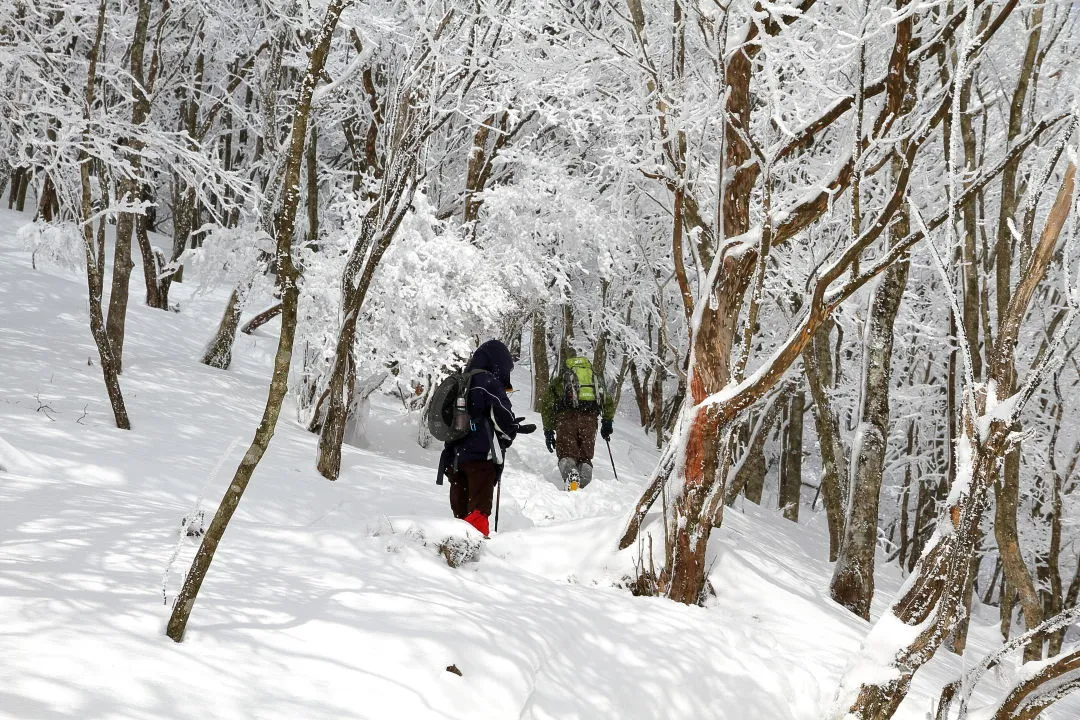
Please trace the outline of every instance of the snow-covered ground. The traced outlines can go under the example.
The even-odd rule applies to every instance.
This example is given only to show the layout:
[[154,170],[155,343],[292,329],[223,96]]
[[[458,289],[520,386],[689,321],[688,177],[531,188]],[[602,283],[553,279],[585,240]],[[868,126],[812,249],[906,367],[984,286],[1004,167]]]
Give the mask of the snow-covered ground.
[[[238,338],[233,368],[221,373],[196,362],[224,304],[220,294],[192,296],[191,282],[173,289],[182,313],[162,313],[142,306],[139,270],[135,269],[122,383],[134,430],[114,429],[86,319],[85,277],[47,265],[35,271],[14,230],[29,217],[0,212],[0,718],[80,718],[410,718],[508,719],[619,718],[820,719],[868,626],[828,601],[825,538],[818,522],[798,526],[748,504],[731,510],[713,545],[715,598],[707,608],[685,607],[662,599],[633,597],[617,585],[631,572],[636,550],[613,551],[624,517],[656,460],[656,451],[629,416],[617,424],[613,445],[620,482],[599,453],[595,483],[580,493],[564,493],[540,434],[521,438],[508,455],[499,530],[473,562],[451,569],[433,546],[446,534],[465,536],[464,524],[449,517],[446,487],[433,484],[437,450],[416,446],[416,420],[391,396],[376,401],[370,425],[370,450],[346,448],[340,481],[329,483],[314,472],[314,442],[289,407],[224,539],[190,620],[185,643],[176,645],[162,634],[170,605],[197,545],[178,531],[197,503],[210,515],[253,432],[264,401],[276,326]],[[897,718],[924,718],[938,687],[961,668],[959,659],[944,655],[922,674]],[[878,613],[898,585],[899,577],[889,568],[879,576]],[[990,647],[994,631],[990,617],[973,631],[973,646]],[[530,406],[524,391],[512,397],[519,410]],[[526,366],[517,371],[518,387],[528,387]]]

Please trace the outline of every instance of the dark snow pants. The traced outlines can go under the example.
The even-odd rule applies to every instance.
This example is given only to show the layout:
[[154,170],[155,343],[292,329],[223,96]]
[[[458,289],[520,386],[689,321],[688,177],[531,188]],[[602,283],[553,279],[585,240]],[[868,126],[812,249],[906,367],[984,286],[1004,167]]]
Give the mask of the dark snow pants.
[[448,469],[446,475],[450,482],[450,501],[453,514],[456,518],[463,519],[474,510],[479,510],[482,514],[490,516],[492,511],[492,502],[494,489],[498,476],[498,468],[494,462],[486,460],[461,461],[458,470]]
[[555,424],[556,435],[555,446],[557,459],[570,458],[579,462],[591,463],[594,453],[598,425],[597,421],[598,417],[595,412],[565,411],[557,416]]

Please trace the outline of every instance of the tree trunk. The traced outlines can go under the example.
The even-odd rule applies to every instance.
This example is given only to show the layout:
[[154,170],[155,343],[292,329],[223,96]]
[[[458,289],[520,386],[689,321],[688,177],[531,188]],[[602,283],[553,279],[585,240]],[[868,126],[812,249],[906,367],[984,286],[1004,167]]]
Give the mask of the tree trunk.
[[[1026,666],[1005,698],[994,709],[983,707],[978,716],[997,720],[1032,720],[1056,701],[1064,698],[1080,686],[1080,652],[1074,647],[1070,653],[1056,654],[1038,667]],[[1055,615],[1034,629],[1002,645],[967,669],[960,678],[948,684],[942,691],[934,720],[948,720],[951,716],[963,720],[969,718],[970,703],[981,682],[993,668],[1002,664],[1005,659],[1037,634],[1052,634],[1074,624],[1080,610],[1075,608]]]
[[467,161],[463,218],[463,224],[467,229],[470,239],[475,243],[476,233],[476,224],[482,204],[480,194],[483,190],[486,179],[485,169],[489,163],[488,154],[489,135],[496,120],[495,115],[489,115],[479,126],[474,135],[472,148]]
[[14,168],[11,173],[11,182],[8,200],[8,211],[13,209],[21,186],[23,177],[26,170],[24,167],[20,166]]
[[[170,262],[177,263],[187,248],[197,213],[196,195],[193,188],[188,188],[180,178],[174,178],[173,199],[173,241]],[[183,283],[183,266],[178,266],[169,275],[168,282]]]
[[599,382],[604,383],[604,392],[610,392],[614,389],[608,385],[606,371],[608,355],[609,333],[602,319],[609,313],[608,302],[608,296],[610,284],[609,280],[601,280],[601,294],[599,311],[601,315],[601,329],[598,334],[594,348],[592,363],[593,371]]
[[15,210],[19,212],[25,212],[26,197],[32,175],[29,169],[22,169],[17,186],[15,198]]
[[[90,161],[85,151],[81,149],[79,166],[81,189],[82,232],[85,254],[89,301],[90,330],[96,345],[107,391],[117,427],[121,429],[130,429],[130,423],[118,379],[118,371],[107,333],[102,306],[105,256],[104,217],[100,219],[96,240],[93,228],[93,193],[90,180]],[[89,57],[89,65],[84,107],[84,118],[89,126],[90,112],[94,102],[97,64],[104,30],[106,6],[105,0],[101,0],[98,13],[96,35]],[[89,130],[85,130],[82,139],[84,143],[90,143]]]
[[[979,195],[973,194],[961,206],[963,237],[961,245],[963,294],[962,319],[965,341],[969,349],[972,376],[977,379],[982,377],[982,361],[979,326],[981,314],[979,286],[979,259],[976,247],[979,215],[978,210]],[[972,80],[968,79],[961,88],[959,125],[967,177],[975,177],[978,164],[977,142],[971,111]],[[979,565],[979,557],[976,553],[969,561],[970,569],[965,578],[956,627],[953,631],[949,645],[950,651],[962,656],[966,648],[975,580]]]
[[348,412],[345,389],[355,381],[355,364],[351,350],[356,337],[356,325],[359,308],[353,308],[350,304],[345,311],[345,320],[339,332],[335,353],[335,357],[326,391],[327,402],[325,415],[322,419],[318,448],[317,468],[322,475],[330,480],[336,480],[340,474],[341,452]]
[[[909,530],[910,522],[910,500],[913,474],[912,469],[913,463],[909,461],[905,466],[903,483],[899,498],[899,525],[898,530],[899,538],[898,563],[901,568],[906,567],[906,561],[911,555],[911,534]],[[909,423],[905,455],[909,459],[913,458],[917,430],[915,422]]]
[[559,368],[563,367],[567,359],[575,354],[573,349],[574,333],[574,313],[572,305],[568,303],[562,306],[563,315],[562,332],[559,348]]
[[[1017,521],[1019,506],[1019,476],[1020,450],[1018,442],[1006,455],[1001,475],[996,484],[995,533],[1006,583],[1018,592],[1025,623],[1029,630],[1042,622],[1041,607],[1035,587],[1020,550]],[[1005,318],[1012,298],[1012,279],[1014,244],[1010,222],[1014,220],[1020,193],[1017,186],[1020,163],[1019,159],[1004,167],[994,256],[995,266],[995,298],[998,317]],[[1031,81],[1038,70],[1042,28],[1043,8],[1040,2],[1032,11],[1030,30],[1010,106],[1008,141],[1012,142],[1022,131],[1027,97]],[[1010,367],[1004,374],[997,389],[999,396],[1004,397],[1015,390],[1015,371]],[[1034,640],[1024,651],[1025,661],[1041,658],[1041,644]],[[1021,246],[1021,268],[1026,270],[1029,248],[1030,237]]]
[[790,402],[787,406],[783,437],[783,446],[779,477],[779,506],[785,518],[798,523],[801,500],[803,432],[803,419],[805,396],[800,386],[792,390]]
[[[38,203],[38,210],[37,214],[40,219],[46,223],[52,223],[58,211],[58,202],[55,185],[50,174],[46,173],[41,196]],[[54,130],[49,129],[50,140],[55,140],[56,134]],[[0,192],[2,192],[2,185],[0,185]]]
[[[874,565],[883,469],[889,434],[889,397],[891,389],[894,325],[908,277],[908,262],[902,261],[891,266],[884,272],[880,285],[874,290],[869,309],[865,366],[863,378],[861,420],[857,428],[852,453],[852,467],[844,537],[830,586],[831,598],[862,618],[868,619],[874,591]],[[907,216],[900,212],[891,234],[893,244],[907,236],[909,229]]]
[[719,434],[713,429],[720,425],[718,415],[711,410],[694,413],[690,421],[685,449],[687,460],[680,470],[684,473],[682,494],[671,500],[674,522],[670,518],[665,563],[660,580],[663,593],[671,599],[686,604],[699,604],[704,599],[707,585],[707,563],[706,552],[714,518],[705,511],[712,506],[720,462],[721,443]]
[[[906,696],[915,672],[931,658],[954,627],[959,615],[966,581],[978,531],[987,503],[987,490],[992,480],[996,462],[1006,439],[1006,433],[1000,423],[996,423],[987,442],[981,445],[966,437],[962,439],[972,450],[972,464],[962,473],[969,481],[959,495],[956,504],[946,509],[942,522],[948,525],[948,532],[938,532],[919,561],[903,595],[892,605],[888,616],[912,629],[916,636],[909,642],[881,639],[888,648],[897,645],[889,679],[862,683],[855,687],[842,686],[837,705],[829,715],[830,720],[841,717],[862,720],[889,720]],[[867,647],[875,641],[875,632],[896,632],[895,627],[879,621],[866,640]]]
[[[1043,564],[1044,574],[1040,584],[1045,586],[1043,613],[1044,617],[1054,617],[1066,609],[1063,584],[1060,569],[1062,538],[1062,519],[1063,509],[1062,504],[1063,478],[1060,472],[1054,471],[1050,489],[1051,495],[1048,509],[1043,514],[1044,521],[1050,526],[1050,537]],[[1047,642],[1047,656],[1055,656],[1061,652],[1065,632],[1056,632],[1044,637]],[[1062,405],[1059,400],[1057,417],[1060,423]]]
[[[132,255],[132,237],[137,214],[129,212],[120,212],[116,226],[112,283],[106,328],[118,373],[122,371],[122,362],[131,270],[133,266]],[[135,99],[132,107],[131,126],[137,128],[143,124],[149,112],[149,100],[143,92],[144,79],[143,60],[150,15],[151,0],[139,0],[137,18],[129,51],[132,93]],[[119,184],[117,196],[121,204],[131,204],[141,199],[140,184],[136,177],[125,177]],[[132,174],[137,176],[141,170],[141,159],[142,142],[131,138],[128,142],[130,149],[124,153]]]
[[[387,372],[381,371],[373,374],[356,383],[350,392],[351,396],[350,406],[344,436],[343,442],[352,446],[362,448],[369,447],[367,436],[367,424],[370,411],[370,397],[385,381],[388,376]],[[421,428],[427,428],[426,423],[420,423]]]
[[739,493],[743,492],[748,501],[761,505],[767,466],[764,448],[773,427],[783,411],[783,404],[778,399],[763,410],[750,429],[745,449],[742,457],[737,465],[731,482],[726,490],[726,501],[729,505],[735,502]]
[[651,396],[651,422],[655,435],[656,449],[662,449],[665,438],[665,423],[663,398],[664,394],[664,382],[666,371],[664,360],[666,353],[666,340],[662,323],[658,328],[658,340],[657,361],[654,366]]
[[[122,372],[122,361],[130,276],[133,265],[131,250],[134,217],[131,213],[121,212],[116,225],[112,282],[106,330],[113,353],[113,357],[117,372]],[[118,194],[124,199],[132,190],[132,183],[124,181]]]
[[1059,656],[1022,681],[1010,692],[992,717],[992,720],[1034,720],[1042,716],[1042,712],[1059,700],[1080,689],[1080,649]]
[[840,432],[840,422],[830,402],[829,394],[833,389],[832,358],[830,348],[830,335],[834,322],[827,319],[818,330],[803,354],[802,361],[807,383],[813,402],[812,410],[817,433],[822,465],[822,476],[820,480],[821,494],[826,514],[829,537],[829,559],[831,563],[838,558],[844,531],[844,504],[846,496],[847,474],[844,449]]
[[[624,354],[621,359],[619,370],[616,376],[614,384],[611,389],[614,397],[614,404],[616,408],[620,407],[622,393],[630,366],[629,354]],[[678,407],[676,407],[673,414],[677,417],[678,411]],[[674,423],[673,418],[672,427]]]
[[706,309],[694,339],[694,350],[688,373],[689,391],[680,422],[684,428],[680,438],[678,428],[667,450],[683,457],[682,467],[673,470],[682,487],[669,503],[668,538],[665,548],[665,564],[660,580],[663,593],[677,602],[696,604],[703,600],[706,584],[706,552],[714,518],[703,514],[712,504],[717,487],[721,445],[720,438],[722,428],[727,425],[713,407],[702,410],[697,409],[708,395],[723,388],[728,383],[731,354],[736,337],[736,321],[752,276],[756,256],[751,252],[734,257],[724,257],[714,303]]
[[[996,501],[994,529],[1006,583],[1018,593],[1026,628],[1030,630],[1042,622],[1042,607],[1036,588],[1020,549],[1017,516],[1019,509],[1019,456],[1011,451],[1006,455],[1002,476],[995,484]],[[1037,637],[1026,648],[1024,654],[1025,662],[1040,659],[1042,655],[1041,643]]]
[[639,376],[636,364],[631,360],[629,367],[632,386],[639,415],[639,421],[642,428],[648,433],[651,427],[650,419],[651,417],[649,387],[648,383],[652,372],[652,368],[646,371],[643,378]]
[[[811,303],[781,348],[750,378],[741,377],[749,347],[745,342],[739,362],[733,362],[738,320],[752,280],[760,290],[770,244],[785,242],[824,214],[850,183],[855,164],[849,157],[829,182],[778,224],[764,222],[757,246],[740,243],[715,246],[716,258],[704,296],[695,299],[686,399],[676,429],[657,470],[657,477],[670,482],[664,567],[659,582],[661,591],[673,600],[690,604],[700,601],[706,589],[707,547],[725,477],[721,455],[734,422],[781,379],[837,304],[823,301],[827,289],[841,274],[854,269],[861,254],[880,237],[902,203],[914,154],[928,136],[932,122],[906,150],[904,169],[877,217],[815,281]],[[686,195],[687,222],[693,223],[709,241],[746,235],[751,228],[751,204],[761,167],[749,162],[753,152],[743,133],[752,126],[750,118],[755,99],[750,91],[755,57],[762,45],[753,41],[759,32],[782,32],[786,24],[752,24],[747,39],[728,57],[723,78],[728,132],[724,133],[720,185],[723,190],[717,213],[720,227],[706,228],[691,194]],[[910,83],[906,78],[912,25],[910,15],[896,25],[886,99],[875,127],[884,128],[885,119],[902,115],[898,97]],[[876,264],[871,274],[855,272],[839,298],[847,297],[886,265]],[[752,340],[756,330],[751,311],[746,322],[746,338]],[[629,524],[638,523],[644,496]],[[751,298],[751,310],[761,301],[757,292]],[[737,387],[728,388],[734,368]],[[699,254],[710,258],[708,247]]]
[[[974,587],[980,565],[981,554],[975,551],[970,561],[963,592],[961,597],[959,615],[956,626],[953,631],[951,640],[948,647],[954,654],[963,656],[967,646],[967,642],[970,625],[970,616],[974,594]],[[976,550],[980,542],[976,541]]]
[[547,333],[545,316],[542,309],[536,311],[533,316],[531,345],[532,349],[533,377],[533,408],[534,412],[540,412],[543,399],[547,393],[550,376],[549,361],[547,347]]
[[742,485],[746,499],[760,506],[762,502],[766,474],[768,470],[767,462],[764,450],[764,433],[761,441],[751,445],[747,450],[747,456],[739,468],[739,472],[733,479],[733,485]]
[[[979,324],[980,315],[979,270],[979,260],[976,249],[978,224],[977,195],[973,195],[961,205],[963,235],[961,245],[963,293],[962,321],[965,339],[971,350],[971,375],[977,379],[982,377]],[[976,140],[970,110],[971,81],[969,80],[961,91],[959,123],[964,153],[965,171],[968,177],[975,177],[977,166]]]
[[296,326],[298,290],[295,284],[288,281],[288,270],[282,271],[279,264],[279,275],[286,284],[283,294],[282,328],[275,358],[274,368],[263,416],[252,441],[232,480],[206,533],[176,601],[167,628],[167,635],[176,642],[182,642],[188,619],[199,590],[226,529],[259,462],[265,453],[273,436],[286,392]]
[[508,349],[512,358],[520,358],[522,346],[524,319],[516,314],[503,318],[499,325],[499,335]]
[[160,251],[151,246],[148,235],[148,218],[144,215],[136,217],[135,234],[142,262],[144,281],[146,292],[146,305],[152,308],[168,310],[168,299],[169,279],[160,277],[164,269],[164,258]]
[[[125,404],[119,383],[119,372],[109,343],[102,306],[102,294],[104,267],[104,218],[98,226],[96,259],[88,257],[87,268],[89,292],[90,327],[98,352],[107,391],[117,428],[127,430],[131,427]],[[93,241],[93,232],[90,218],[91,208],[86,198],[90,195],[89,180],[89,172],[85,171],[83,194],[84,242],[88,247]],[[84,162],[81,166],[85,169],[89,163]]]
[[[415,185],[415,154],[398,170],[399,175],[389,187],[385,180],[382,192],[390,195],[384,205],[397,208],[390,217],[380,217],[380,207],[384,203],[376,203],[364,218],[359,239],[355,245],[346,264],[343,280],[343,322],[339,333],[329,381],[326,410],[318,444],[317,469],[327,479],[336,480],[340,473],[342,443],[348,416],[348,399],[344,390],[355,380],[355,364],[352,353],[357,333],[358,318],[379,265],[411,203]],[[400,153],[416,153],[416,148],[399,148]]]
[[230,367],[232,358],[232,348],[241,316],[247,291],[246,286],[239,286],[232,291],[215,335],[206,347],[200,362],[214,368],[226,370]]
[[295,335],[299,292],[297,285],[298,273],[292,261],[292,253],[295,219],[300,196],[299,188],[300,170],[313,91],[321,74],[340,13],[348,0],[331,0],[324,22],[310,55],[309,63],[298,94],[286,160],[282,211],[277,218],[276,236],[277,240],[276,259],[277,275],[282,293],[282,326],[267,399],[262,418],[251,443],[236,471],[206,533],[174,605],[167,627],[167,635],[176,642],[182,641],[190,614],[218,546],[256,468],[266,451],[274,434],[286,391]]
[[[392,139],[383,151],[387,157],[384,173],[380,180],[379,195],[361,222],[360,233],[346,261],[342,284],[342,321],[328,383],[326,414],[320,434],[316,466],[326,479],[335,480],[340,474],[342,440],[348,413],[347,399],[344,394],[347,380],[355,371],[352,355],[360,312],[383,256],[393,241],[403,219],[411,207],[418,180],[417,167],[427,138],[440,121],[437,116],[419,111],[412,92],[399,94],[394,112],[397,119]],[[414,68],[414,72],[430,71],[430,65]]]
[[6,190],[11,179],[12,170],[6,159],[0,161],[0,196],[2,196],[5,190]]
[[318,129],[314,126],[310,132],[310,141],[307,149],[306,170],[306,205],[308,226],[307,241],[310,246],[317,247],[319,228],[318,160]]

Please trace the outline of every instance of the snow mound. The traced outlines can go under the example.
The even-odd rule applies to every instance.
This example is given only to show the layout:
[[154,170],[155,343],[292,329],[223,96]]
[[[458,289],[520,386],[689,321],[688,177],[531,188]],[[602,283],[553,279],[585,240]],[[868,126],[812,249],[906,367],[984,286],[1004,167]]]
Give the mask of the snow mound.
[[458,567],[467,562],[478,560],[484,543],[483,535],[470,525],[461,520],[424,517],[399,517],[385,517],[371,532],[373,537],[388,537],[387,552],[397,552],[406,544],[431,549],[445,560],[450,567]]
[[0,436],[0,472],[17,474],[30,472],[34,465],[28,456],[10,443]]

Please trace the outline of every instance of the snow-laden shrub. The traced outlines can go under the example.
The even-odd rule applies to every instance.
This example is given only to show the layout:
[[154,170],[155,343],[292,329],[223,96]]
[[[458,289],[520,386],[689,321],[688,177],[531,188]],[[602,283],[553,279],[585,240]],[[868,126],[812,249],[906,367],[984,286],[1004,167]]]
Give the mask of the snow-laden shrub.
[[21,243],[31,254],[33,267],[38,268],[49,266],[69,271],[84,270],[86,261],[84,241],[79,226],[72,222],[62,222],[46,223],[39,220],[22,226],[16,233]]
[[261,225],[252,218],[233,227],[208,225],[199,230],[202,240],[198,247],[185,250],[179,261],[183,266],[188,277],[195,277],[195,293],[203,293],[224,287],[244,285],[253,282],[261,273],[274,251],[274,241]]

